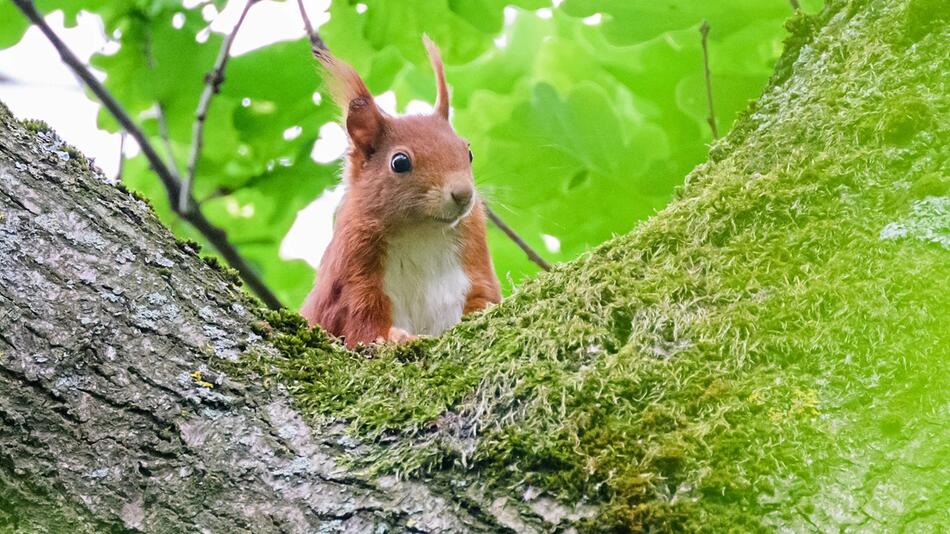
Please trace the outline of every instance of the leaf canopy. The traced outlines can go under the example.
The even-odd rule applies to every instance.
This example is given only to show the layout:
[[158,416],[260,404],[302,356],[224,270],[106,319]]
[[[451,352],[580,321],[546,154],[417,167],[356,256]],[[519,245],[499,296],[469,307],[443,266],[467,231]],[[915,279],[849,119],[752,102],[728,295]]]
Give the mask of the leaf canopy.
[[[786,0],[685,1],[565,0],[556,6],[547,0],[407,0],[402,2],[333,0],[328,21],[318,29],[334,53],[352,63],[377,95],[391,90],[401,111],[413,100],[433,102],[436,90],[419,35],[426,32],[442,47],[453,96],[453,123],[473,147],[476,179],[483,194],[502,217],[551,262],[571,259],[615,234],[623,233],[666,204],[688,171],[705,159],[711,141],[698,24],[710,21],[709,56],[716,119],[721,132],[726,132],[739,112],[761,91],[779,54],[791,8]],[[287,305],[297,307],[312,285],[313,269],[301,261],[283,261],[277,251],[300,210],[338,181],[339,164],[316,164],[310,156],[321,127],[340,115],[329,100],[314,96],[323,89],[305,38],[276,42],[230,59],[222,88],[211,104],[194,191],[211,221],[220,226]],[[81,10],[100,16],[107,36],[118,43],[118,52],[95,54],[89,63],[104,74],[106,86],[161,147],[157,106],[165,117],[177,169],[186,168],[197,101],[224,36],[210,31],[202,11],[209,4],[223,10],[226,1],[202,2],[187,9],[180,0],[39,0],[36,6],[46,14],[62,9],[67,26],[74,25]],[[141,155],[126,163],[122,180],[151,199],[160,215],[180,236],[202,242],[201,236],[176,219],[158,182]],[[500,231],[491,228],[489,237],[495,264],[506,291],[538,269]],[[28,26],[11,2],[0,3],[0,48],[16,44]],[[102,109],[98,126],[116,132],[119,125]],[[802,8],[814,12],[821,2],[810,0]],[[286,26],[299,32],[300,20],[293,19]]]

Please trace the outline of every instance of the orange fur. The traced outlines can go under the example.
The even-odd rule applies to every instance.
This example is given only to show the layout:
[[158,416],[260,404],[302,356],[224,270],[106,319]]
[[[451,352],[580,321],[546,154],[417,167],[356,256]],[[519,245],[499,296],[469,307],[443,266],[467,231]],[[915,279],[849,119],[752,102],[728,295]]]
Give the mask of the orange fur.
[[428,36],[424,34],[423,41],[428,53],[433,70],[436,76],[437,96],[434,108],[435,113],[448,121],[449,115],[449,94],[444,72],[444,68],[440,53],[436,45]]
[[463,240],[462,257],[464,269],[469,279],[471,286],[467,296],[463,313],[468,313],[482,309],[501,300],[501,295],[499,283],[494,271],[486,238],[485,212],[481,204],[477,203],[473,208],[472,213],[462,222]]
[[[443,225],[445,234],[458,244],[459,261],[470,284],[462,312],[476,311],[500,300],[499,284],[493,270],[486,241],[485,214],[477,199],[470,211],[454,224],[440,223],[458,216],[461,204],[445,201],[452,192],[472,192],[473,186],[468,144],[457,135],[448,122],[449,96],[438,48],[427,38],[423,38],[436,74],[438,96],[435,113],[423,116],[391,117],[379,110],[365,84],[351,67],[324,51],[317,55],[326,72],[327,81],[334,99],[345,113],[344,122],[351,143],[346,159],[344,178],[347,188],[335,222],[334,235],[319,267],[317,281],[301,312],[311,325],[319,324],[332,334],[344,337],[348,347],[381,339],[400,341],[414,333],[393,328],[392,305],[383,288],[388,242],[398,232],[411,232],[420,225]],[[413,171],[397,174],[389,168],[392,156],[400,152],[410,156]]]

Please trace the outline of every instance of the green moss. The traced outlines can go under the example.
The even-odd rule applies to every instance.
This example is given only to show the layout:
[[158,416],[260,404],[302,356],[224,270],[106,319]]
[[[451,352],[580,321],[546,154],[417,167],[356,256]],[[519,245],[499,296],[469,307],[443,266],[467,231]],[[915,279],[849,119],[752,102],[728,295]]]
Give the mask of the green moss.
[[723,143],[729,148],[691,174],[676,201],[633,231],[527,283],[499,306],[469,317],[445,336],[404,346],[348,351],[291,312],[269,313],[258,329],[280,349],[280,357],[248,356],[246,368],[287,385],[305,414],[349,421],[353,434],[378,444],[352,461],[367,468],[407,475],[470,470],[514,495],[531,485],[566,502],[597,504],[599,514],[577,525],[588,531],[673,531],[872,530],[939,530],[950,504],[944,481],[950,476],[950,353],[949,250],[920,238],[882,239],[882,230],[913,213],[915,199],[947,194],[947,122],[950,105],[937,72],[950,72],[950,59],[933,31],[914,47],[892,47],[887,36],[903,31],[905,7],[900,1],[855,7],[852,16],[832,16],[845,5],[833,2],[819,29],[809,24],[809,60],[776,82],[794,84],[794,90],[768,91]]
[[37,119],[25,119],[19,122],[29,131],[33,133],[37,133],[41,132],[46,133],[53,132],[53,129],[44,121]]
[[80,150],[68,144],[64,144],[63,148],[69,157],[68,164],[73,166],[79,171],[85,173],[91,172],[91,163]]
[[910,190],[913,197],[921,199],[930,196],[945,196],[950,194],[950,176],[940,174],[939,172],[933,172],[924,175],[913,183]]
[[176,246],[184,252],[196,255],[200,253],[201,249],[201,245],[197,242],[193,240],[187,239],[176,239]]
[[35,134],[41,133],[48,135],[50,139],[56,144],[56,150],[64,152],[68,158],[67,164],[73,167],[80,172],[90,172],[91,169],[89,160],[76,148],[62,141],[51,127],[45,121],[37,119],[25,119],[18,122],[28,131]]
[[809,15],[799,9],[786,22],[785,27],[789,33],[784,42],[783,54],[779,59],[770,81],[770,85],[780,85],[791,76],[794,63],[797,59],[802,48],[811,42],[816,32],[825,23],[825,16],[819,15]]
[[917,132],[929,130],[933,124],[934,118],[928,105],[917,94],[902,94],[888,100],[881,108],[881,112],[868,114],[864,116],[859,127],[858,133],[862,142],[867,143],[875,142],[877,137],[889,144],[896,145],[906,144]]
[[223,263],[216,256],[203,256],[202,261],[209,267],[223,275],[224,278],[236,286],[240,287],[244,284],[239,272]]
[[129,189],[124,183],[120,182],[115,185],[118,190],[124,194],[131,196],[135,200],[145,205],[147,208],[153,212],[155,212],[154,206],[149,199],[142,194],[137,191]]

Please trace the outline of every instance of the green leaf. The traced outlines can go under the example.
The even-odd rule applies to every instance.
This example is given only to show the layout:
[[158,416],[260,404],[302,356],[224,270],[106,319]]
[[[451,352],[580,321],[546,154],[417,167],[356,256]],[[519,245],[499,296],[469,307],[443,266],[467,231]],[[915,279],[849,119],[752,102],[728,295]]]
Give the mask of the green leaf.
[[647,41],[667,32],[697,25],[707,19],[712,29],[710,35],[724,36],[743,29],[749,22],[773,19],[783,20],[793,14],[788,0],[733,0],[717,2],[698,2],[686,0],[655,0],[650,2],[625,0],[565,0],[561,7],[568,14],[579,17],[587,17],[600,13],[604,14],[603,32],[613,42],[620,45],[627,45]]
[[26,30],[30,25],[28,20],[11,1],[0,2],[0,48],[4,48],[12,46],[19,42]]

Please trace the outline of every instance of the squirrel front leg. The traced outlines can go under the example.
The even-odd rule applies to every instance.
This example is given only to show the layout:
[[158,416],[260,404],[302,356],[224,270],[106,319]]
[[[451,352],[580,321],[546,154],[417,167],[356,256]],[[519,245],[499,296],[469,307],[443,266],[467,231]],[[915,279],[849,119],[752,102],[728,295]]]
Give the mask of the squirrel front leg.
[[388,334],[386,338],[381,337],[376,340],[379,343],[391,342],[394,343],[403,343],[412,341],[417,339],[417,337],[402,329],[394,326],[389,329]]
[[382,287],[382,280],[377,280],[373,277],[348,284],[347,291],[343,312],[345,316],[340,335],[344,338],[346,346],[351,349],[359,343],[367,344],[377,342],[394,341],[398,342],[408,340],[409,334],[392,326],[391,304]]
[[486,287],[482,286],[478,287],[473,286],[468,293],[463,310],[463,315],[486,308],[500,301],[500,299],[495,292],[494,288]]
[[479,201],[473,208],[470,215],[463,224],[462,230],[463,236],[463,245],[462,254],[465,272],[469,279],[470,285],[463,310],[464,314],[483,309],[501,300],[500,286],[492,265],[485,234],[485,215],[483,207]]
[[[360,343],[368,344],[393,337],[390,332],[392,325],[391,304],[384,292],[378,242],[363,224],[360,228],[362,232],[341,232],[335,235],[322,260],[316,286],[305,302],[301,312],[311,326],[319,325],[333,335],[344,338],[346,346],[351,348]],[[347,229],[354,229],[356,224],[343,225]]]
[[350,291],[345,295],[339,294],[337,302],[324,304],[320,318],[310,324],[321,324],[333,334],[343,338],[346,346],[351,349],[360,344],[393,342],[400,343],[417,339],[412,334],[391,325],[390,301],[381,290],[366,284],[359,284],[363,286]]

